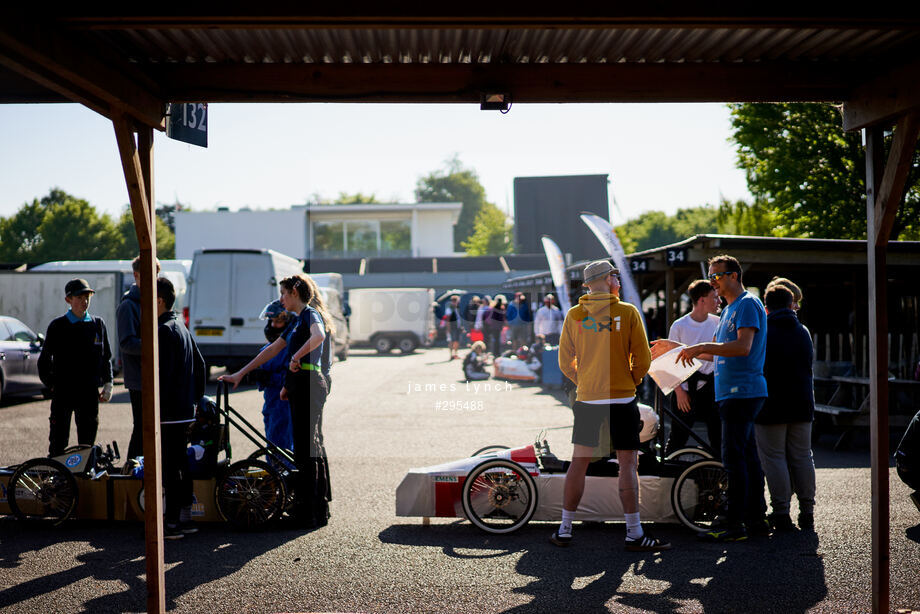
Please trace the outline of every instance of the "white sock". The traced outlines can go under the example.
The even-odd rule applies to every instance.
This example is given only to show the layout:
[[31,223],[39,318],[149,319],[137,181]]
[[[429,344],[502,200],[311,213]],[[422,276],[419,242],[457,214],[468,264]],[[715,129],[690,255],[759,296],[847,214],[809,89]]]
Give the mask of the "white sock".
[[572,535],[572,525],[574,518],[576,512],[563,509],[562,512],[562,519],[558,533],[560,535]]
[[636,513],[628,513],[624,514],[627,527],[627,539],[634,540],[642,539],[644,532],[641,526],[640,515],[637,511]]

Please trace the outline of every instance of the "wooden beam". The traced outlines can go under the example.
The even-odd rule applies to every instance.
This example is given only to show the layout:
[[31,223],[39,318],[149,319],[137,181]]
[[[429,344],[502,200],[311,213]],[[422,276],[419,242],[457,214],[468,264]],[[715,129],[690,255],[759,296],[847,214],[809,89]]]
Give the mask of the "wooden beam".
[[72,101],[80,103],[113,120],[116,115],[126,114],[139,123],[159,129],[164,129],[165,102],[153,93],[158,87],[138,69],[113,55],[106,63],[91,54],[89,42],[76,43],[65,33],[39,23],[28,22],[6,17],[0,27],[0,64],[11,70]]
[[165,97],[174,102],[386,102],[479,103],[482,92],[511,93],[513,103],[588,102],[723,102],[844,100],[849,94],[854,72],[861,70],[851,64],[791,63],[726,64],[706,63],[656,64],[548,64],[429,64],[425,63],[361,64],[234,64],[200,63],[192,64],[161,64],[149,69],[163,85]]
[[876,244],[886,244],[889,240],[899,206],[904,197],[907,180],[912,167],[913,157],[920,131],[920,112],[914,112],[901,117],[898,121],[894,132],[892,145],[877,194],[875,206],[875,235],[870,235],[870,242],[874,237]]
[[845,102],[843,108],[843,126],[846,131],[860,130],[875,125],[891,125],[897,116],[920,109],[920,60],[908,64],[894,68],[855,88],[852,95]]
[[141,263],[141,296],[142,384],[143,446],[145,458],[144,484],[145,494],[145,533],[146,555],[147,611],[153,613],[165,613],[165,588],[163,531],[158,362],[158,329],[156,302],[156,250],[153,196],[153,136],[151,127],[141,128],[139,136],[139,144],[135,144],[134,135],[127,118],[120,116],[113,121],[140,249]]
[[916,29],[920,26],[917,13],[906,9],[848,10],[829,17],[829,11],[799,10],[773,11],[773,16],[760,16],[738,4],[713,6],[666,0],[654,3],[608,3],[585,12],[584,7],[571,5],[572,11],[560,10],[559,5],[535,5],[515,11],[504,5],[478,4],[469,11],[458,10],[457,5],[410,0],[396,5],[358,1],[346,4],[309,4],[288,0],[280,0],[253,10],[254,5],[233,2],[221,4],[219,13],[209,5],[192,4],[169,6],[169,12],[158,12],[162,6],[122,4],[118,13],[100,11],[92,5],[82,6],[72,15],[66,9],[56,11],[56,18],[73,27],[102,29],[141,28],[234,28],[351,27],[367,28],[394,27],[436,28],[543,27],[594,28],[598,27],[661,28],[689,27],[712,28],[848,28],[864,30],[893,28]]
[[890,603],[890,525],[888,462],[888,387],[887,304],[886,237],[880,236],[876,224],[879,208],[878,197],[884,161],[882,128],[877,126],[866,130],[866,149],[867,221],[869,241],[867,241],[869,323],[868,331],[869,345],[871,480],[871,532],[872,610],[875,614],[888,612]]

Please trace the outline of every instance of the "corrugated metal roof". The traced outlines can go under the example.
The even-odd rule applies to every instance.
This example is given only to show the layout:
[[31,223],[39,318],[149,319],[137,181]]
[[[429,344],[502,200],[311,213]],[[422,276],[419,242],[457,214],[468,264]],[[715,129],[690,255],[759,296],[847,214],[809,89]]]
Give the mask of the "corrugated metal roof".
[[417,63],[489,64],[500,63],[642,63],[824,61],[877,61],[907,49],[915,53],[920,45],[920,32],[908,27],[903,29],[819,28],[735,28],[479,29],[247,29],[127,28],[83,31],[79,34],[111,46],[134,63],[326,63],[330,64]]

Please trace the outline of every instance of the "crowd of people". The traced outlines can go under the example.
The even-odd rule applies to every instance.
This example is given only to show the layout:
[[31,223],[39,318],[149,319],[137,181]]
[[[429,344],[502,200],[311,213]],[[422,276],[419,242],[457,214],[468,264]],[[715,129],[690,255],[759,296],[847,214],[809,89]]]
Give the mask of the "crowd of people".
[[[688,289],[693,309],[673,324],[667,338],[649,342],[636,307],[619,301],[619,273],[606,259],[590,263],[584,270],[585,294],[565,316],[559,351],[560,369],[577,385],[572,441],[574,448],[572,461],[567,471],[561,524],[549,539],[559,547],[572,543],[573,522],[584,488],[585,474],[603,428],[607,428],[619,467],[619,493],[626,520],[625,549],[633,551],[666,551],[672,545],[644,530],[640,522],[637,462],[639,422],[635,390],[648,371],[651,360],[680,347],[676,360],[688,365],[699,359],[703,366],[674,391],[673,404],[682,419],[675,420],[666,445],[666,455],[686,446],[690,428],[698,420],[706,425],[712,454],[723,462],[728,478],[727,501],[723,513],[699,539],[720,542],[747,540],[748,536],[796,529],[789,512],[793,493],[799,502],[798,529],[814,530],[815,472],[811,448],[811,431],[814,414],[811,335],[795,316],[803,300],[800,288],[788,279],[776,277],[764,289],[763,302],[744,288],[740,261],[726,254],[710,259],[707,278],[693,282]],[[770,493],[770,515],[764,495],[764,480]]]
[[[715,541],[737,541],[759,533],[796,528],[789,514],[792,494],[799,500],[798,528],[814,528],[815,476],[810,444],[814,405],[811,335],[795,316],[803,300],[800,288],[788,279],[774,278],[759,299],[744,288],[741,264],[727,254],[710,259],[707,278],[695,281],[687,288],[693,309],[672,324],[668,337],[650,343],[637,308],[619,299],[619,273],[606,259],[590,263],[584,270],[585,295],[564,315],[549,294],[533,315],[524,294],[518,292],[509,303],[503,296],[473,298],[462,315],[458,296],[451,296],[442,318],[452,361],[468,336],[472,346],[462,365],[468,381],[489,378],[484,368],[490,351],[496,356],[506,347],[519,350],[534,339],[537,345],[558,344],[559,369],[575,384],[573,458],[566,476],[562,522],[550,540],[559,547],[571,544],[574,518],[583,492],[586,470],[605,427],[620,466],[619,493],[626,520],[626,549],[636,551],[666,550],[671,545],[644,530],[639,519],[638,456],[639,411],[636,390],[656,357],[679,347],[678,362],[702,361],[702,367],[673,392],[676,415],[666,446],[666,455],[686,446],[694,422],[705,423],[713,456],[721,458],[729,478],[726,515],[700,537]],[[291,516],[303,527],[319,527],[328,523],[331,492],[322,428],[323,409],[331,387],[331,341],[334,325],[313,279],[303,274],[280,280],[280,298],[264,308],[266,346],[240,370],[219,378],[234,387],[250,372],[264,394],[263,414],[266,437],[276,446],[291,451],[298,467]],[[67,448],[71,415],[75,416],[79,444],[93,445],[98,427],[98,404],[112,398],[111,350],[105,323],[88,312],[94,291],[84,279],[73,279],[64,286],[68,312],[50,323],[39,361],[40,378],[52,393],[48,455],[57,457]],[[188,430],[205,387],[207,369],[194,340],[173,310],[175,291],[168,279],[156,279],[159,344],[160,405],[167,536],[177,538],[195,531],[190,515],[192,487],[187,454]],[[119,342],[134,421],[128,458],[143,456],[140,380],[140,290],[135,282],[118,307]],[[768,516],[763,481],[769,488],[772,510]],[[134,260],[135,281],[139,282],[138,259]]]
[[[291,453],[298,468],[290,516],[292,525],[313,529],[328,524],[331,491],[327,458],[322,433],[322,411],[331,387],[331,342],[334,326],[315,281],[305,273],[280,280],[280,299],[269,303],[262,313],[268,345],[241,370],[219,378],[235,388],[246,375],[259,367],[259,384],[264,396],[263,415],[267,440]],[[99,403],[111,400],[113,379],[111,346],[105,322],[88,311],[95,291],[85,279],[72,279],[63,288],[68,311],[49,324],[38,363],[40,378],[51,394],[49,457],[63,455],[68,445],[72,415],[76,423],[78,444],[94,445],[98,428]],[[156,278],[156,302],[158,329],[160,439],[165,503],[165,538],[178,539],[197,531],[191,517],[193,483],[189,457],[189,433],[207,382],[207,366],[191,334],[173,309],[176,298],[175,288],[167,278]],[[141,393],[140,257],[133,262],[135,284],[124,294],[116,312],[125,384],[130,399],[134,423],[128,451],[129,463],[143,456]]]

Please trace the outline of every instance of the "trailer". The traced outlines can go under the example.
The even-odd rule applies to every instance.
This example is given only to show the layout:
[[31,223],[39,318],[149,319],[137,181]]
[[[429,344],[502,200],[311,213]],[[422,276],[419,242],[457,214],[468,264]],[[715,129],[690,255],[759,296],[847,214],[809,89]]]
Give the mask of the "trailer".
[[434,290],[430,288],[360,288],[349,290],[349,305],[351,309],[350,330],[351,344],[356,347],[363,346],[373,347],[380,353],[388,353],[397,347],[402,353],[412,353],[418,346],[430,346],[436,333],[433,305],[434,301]]

